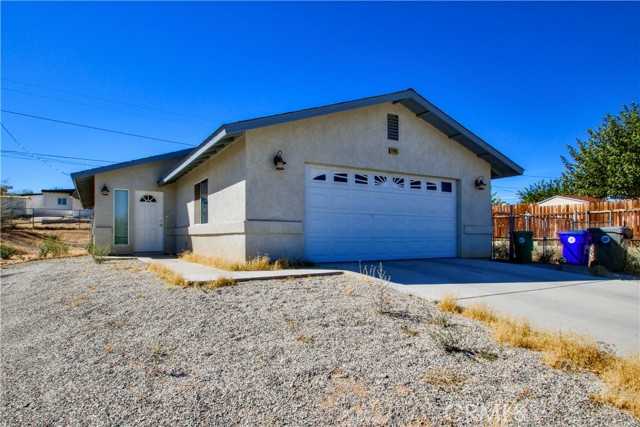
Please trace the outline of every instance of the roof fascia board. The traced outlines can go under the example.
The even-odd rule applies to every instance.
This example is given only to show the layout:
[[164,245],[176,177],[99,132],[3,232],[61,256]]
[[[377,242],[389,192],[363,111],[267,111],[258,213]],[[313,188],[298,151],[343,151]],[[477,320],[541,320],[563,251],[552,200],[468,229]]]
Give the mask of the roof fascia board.
[[223,126],[219,130],[210,136],[206,142],[200,145],[200,147],[194,150],[168,173],[168,174],[158,181],[159,186],[167,183],[190,164],[228,134],[227,130]]
[[90,177],[90,176],[115,170],[139,165],[156,161],[167,160],[172,158],[181,157],[189,153],[189,149],[178,151],[134,160],[96,168],[77,172],[71,173],[71,178],[74,180],[78,178]]
[[246,131],[258,128],[294,121],[355,109],[387,102],[398,102],[411,96],[412,90],[398,92],[351,101],[334,104],[259,118],[227,124],[223,125],[216,131],[202,144],[191,154],[159,181],[159,185],[166,184],[225,136],[242,133]]
[[278,124],[286,122],[295,121],[314,117],[324,115],[370,106],[387,102],[397,102],[410,97],[415,92],[410,90],[399,92],[351,101],[297,111],[245,121],[233,123],[224,126],[228,133],[243,132],[249,130]]
[[421,96],[416,92],[412,90],[410,97],[415,101],[423,105],[425,109],[437,116],[437,117],[448,125],[457,130],[461,134],[498,159],[509,167],[521,174],[523,173],[524,169],[509,159],[504,155],[471,132],[451,117]]

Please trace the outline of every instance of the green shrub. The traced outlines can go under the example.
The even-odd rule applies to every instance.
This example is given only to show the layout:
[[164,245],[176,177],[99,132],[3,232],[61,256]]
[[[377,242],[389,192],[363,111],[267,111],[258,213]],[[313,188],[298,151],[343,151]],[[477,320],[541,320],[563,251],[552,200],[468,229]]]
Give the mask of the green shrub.
[[14,247],[8,245],[0,244],[0,258],[3,259],[9,259],[14,255],[18,254],[18,250]]
[[608,270],[600,264],[594,263],[589,267],[589,272],[595,276],[602,277],[606,277],[608,274]]
[[493,241],[493,259],[502,260],[509,260],[509,242],[510,241],[506,240]]
[[636,247],[629,245],[627,249],[627,255],[625,269],[626,272],[634,274],[640,274],[640,247]]
[[539,263],[552,264],[557,263],[560,257],[560,253],[557,247],[551,246],[550,245],[546,247],[545,251],[540,251],[536,250],[534,255]]
[[105,246],[92,246],[89,251],[95,263],[100,264],[104,263],[107,259],[107,256],[111,253],[111,249],[109,245]]
[[38,247],[39,251],[39,258],[46,258],[49,254],[53,257],[59,257],[67,255],[70,249],[69,245],[65,242],[57,235],[51,235],[44,238],[42,242]]

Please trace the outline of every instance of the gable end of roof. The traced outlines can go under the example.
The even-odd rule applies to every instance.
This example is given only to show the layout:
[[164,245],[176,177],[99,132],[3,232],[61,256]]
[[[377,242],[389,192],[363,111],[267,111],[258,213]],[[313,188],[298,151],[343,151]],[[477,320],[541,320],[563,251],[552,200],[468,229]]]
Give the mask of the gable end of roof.
[[388,102],[400,103],[414,113],[418,117],[435,127],[450,139],[462,145],[487,162],[491,165],[491,178],[501,178],[521,175],[525,170],[432,104],[411,88],[403,91],[345,102],[242,121],[223,125],[173,167],[170,171],[158,180],[159,186],[174,182],[219,152],[240,137],[248,130],[350,110]]

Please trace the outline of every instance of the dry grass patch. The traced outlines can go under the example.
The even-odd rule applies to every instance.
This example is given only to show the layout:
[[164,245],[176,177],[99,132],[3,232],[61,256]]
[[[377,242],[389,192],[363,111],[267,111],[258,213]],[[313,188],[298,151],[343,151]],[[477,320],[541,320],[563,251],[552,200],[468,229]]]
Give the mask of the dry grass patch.
[[[233,279],[229,277],[221,277],[215,280],[207,282],[193,282],[185,280],[183,276],[179,273],[178,273],[160,264],[152,263],[147,266],[148,270],[164,281],[169,285],[185,288],[192,287],[198,288],[204,291],[225,287],[235,286],[238,283]],[[146,298],[146,294],[141,294],[142,299]]]
[[313,336],[301,334],[296,337],[296,340],[303,343],[307,344],[311,344],[315,342],[315,337]]
[[445,293],[442,298],[437,305],[442,311],[452,313],[460,313],[460,309],[457,303],[457,298],[453,294],[449,293]]
[[609,403],[621,409],[628,410],[637,417],[640,417],[640,354],[622,358],[603,349],[594,337],[571,333],[555,332],[534,329],[526,319],[499,315],[485,304],[475,304],[465,308],[458,306],[455,296],[448,294],[437,304],[443,311],[460,314],[465,317],[486,323],[490,328],[497,342],[512,346],[543,352],[542,361],[549,366],[558,369],[578,370],[582,369],[596,373],[608,386],[600,396],[594,396],[595,400]]
[[188,287],[191,285],[190,282],[186,281],[181,274],[177,273],[170,269],[160,264],[154,263],[150,263],[147,267],[147,269],[159,278],[164,281],[168,284],[175,286],[184,287]]
[[[495,313],[487,304],[483,303],[475,303],[464,308],[464,316],[469,318],[487,323],[497,322],[497,317]],[[457,305],[457,301],[453,303]]]
[[70,305],[71,309],[76,309],[79,305],[79,304],[87,299],[88,298],[84,295],[73,294],[71,298]]
[[185,261],[199,264],[219,269],[230,271],[263,271],[289,269],[307,267],[313,265],[299,260],[292,261],[282,258],[272,262],[268,255],[259,256],[248,261],[244,262],[233,261],[219,257],[215,257],[199,254],[195,254],[189,251],[185,251],[179,255],[179,258]]
[[227,277],[221,277],[213,281],[206,283],[203,287],[207,289],[214,289],[224,287],[234,286],[238,284],[237,283],[234,279]]
[[611,404],[619,408],[627,410],[634,414],[636,417],[640,417],[640,354],[636,354],[621,358],[616,358],[600,376],[609,387],[598,396],[594,396],[594,400]]
[[145,269],[133,266],[119,266],[115,265],[111,267],[112,270],[117,271],[128,271],[137,272],[142,271]]
[[425,374],[424,379],[428,383],[437,386],[441,388],[446,389],[456,388],[461,386],[467,381],[468,377],[464,375],[451,370],[449,370],[442,368],[437,368],[430,370]]

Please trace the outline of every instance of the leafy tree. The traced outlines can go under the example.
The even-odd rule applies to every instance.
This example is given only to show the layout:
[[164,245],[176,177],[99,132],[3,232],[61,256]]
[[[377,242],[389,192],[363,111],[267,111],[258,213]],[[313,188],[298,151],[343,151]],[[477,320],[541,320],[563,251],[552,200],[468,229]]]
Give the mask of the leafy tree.
[[519,190],[517,193],[521,203],[537,203],[553,196],[569,192],[569,186],[561,179],[554,179],[547,181],[543,180],[530,185],[523,190]]
[[497,192],[492,192],[491,195],[491,200],[492,206],[496,206],[506,204],[506,202],[497,195]]
[[9,185],[7,181],[2,181],[0,184],[0,194],[3,195],[9,194],[9,193],[13,188],[13,186]]
[[631,102],[630,106],[623,105],[622,110],[617,116],[607,114],[600,125],[595,130],[587,129],[589,137],[585,140],[577,139],[577,147],[567,146],[571,160],[561,156],[565,171],[560,178],[547,181],[542,180],[517,192],[521,203],[535,203],[558,194],[569,194],[603,198],[640,198],[640,105]]
[[577,140],[577,147],[568,146],[570,161],[562,155],[562,160],[566,170],[563,176],[563,180],[570,184],[575,194],[600,198],[635,198],[640,197],[640,106],[634,102],[629,106],[623,105],[622,111],[616,116],[607,114],[596,130],[587,129],[589,136],[587,140]]

